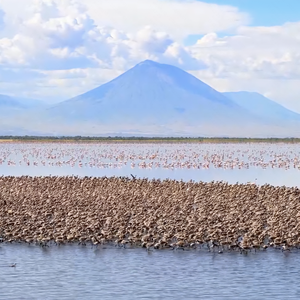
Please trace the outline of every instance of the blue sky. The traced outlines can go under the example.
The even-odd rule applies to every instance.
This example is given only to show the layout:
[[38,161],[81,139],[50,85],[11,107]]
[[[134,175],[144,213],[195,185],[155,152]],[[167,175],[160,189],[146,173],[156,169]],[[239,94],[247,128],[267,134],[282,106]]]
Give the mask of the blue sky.
[[41,99],[51,102],[56,102],[70,98],[96,87],[114,78],[141,61],[148,59],[177,66],[189,72],[219,91],[238,91],[242,90],[258,92],[280,103],[289,108],[300,112],[300,13],[300,0],[123,0],[0,0],[0,94],[4,94]]
[[[223,5],[230,5],[236,7],[240,10],[249,14],[251,19],[249,26],[276,26],[281,25],[287,22],[295,22],[300,21],[300,0],[234,0],[207,0],[201,2]],[[185,39],[185,45],[192,45],[196,41],[204,35],[191,35]],[[220,33],[220,36],[225,36],[233,33],[226,31]]]
[[207,0],[204,2],[225,5],[231,5],[237,7],[242,11],[244,11],[250,14],[252,20],[251,23],[252,26],[272,26],[281,25],[287,22],[295,22],[300,20],[300,0]]

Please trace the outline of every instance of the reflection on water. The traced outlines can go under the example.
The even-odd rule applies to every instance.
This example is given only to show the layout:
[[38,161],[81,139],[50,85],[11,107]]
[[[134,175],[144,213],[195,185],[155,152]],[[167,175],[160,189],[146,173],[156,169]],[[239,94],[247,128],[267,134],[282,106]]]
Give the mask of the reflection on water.
[[[0,298],[8,300],[13,299],[256,299],[300,299],[300,293],[300,258],[299,251],[294,250],[290,253],[283,253],[277,250],[260,251],[242,255],[237,252],[221,253],[209,253],[204,250],[179,251],[163,250],[148,253],[142,249],[120,249],[112,247],[93,249],[89,246],[78,246],[74,245],[45,248],[20,244],[0,245]],[[16,268],[5,267],[13,262],[18,263]]]
[[52,144],[12,144],[0,143],[0,175],[9,175],[18,176],[22,175],[39,176],[57,175],[62,176],[72,175],[83,176],[128,176],[132,173],[138,177],[184,180],[207,181],[226,181],[230,183],[237,183],[255,182],[260,185],[267,183],[274,185],[300,186],[298,178],[300,171],[300,149],[298,144],[174,144]]

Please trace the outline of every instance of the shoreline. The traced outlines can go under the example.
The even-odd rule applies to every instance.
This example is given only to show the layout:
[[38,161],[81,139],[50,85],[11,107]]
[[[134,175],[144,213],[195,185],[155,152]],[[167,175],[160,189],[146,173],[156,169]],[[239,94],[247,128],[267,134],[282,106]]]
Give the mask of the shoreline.
[[241,144],[254,143],[263,143],[276,144],[281,143],[292,144],[296,144],[300,143],[300,138],[227,138],[223,137],[217,138],[206,138],[202,137],[194,138],[187,138],[165,137],[167,138],[153,137],[150,138],[146,137],[128,137],[126,138],[118,137],[53,137],[25,136],[0,136],[0,144],[3,143],[97,143],[138,143],[142,144],[161,143],[172,143],[176,144],[185,143],[212,144],[228,144],[232,143],[236,144],[241,143]]

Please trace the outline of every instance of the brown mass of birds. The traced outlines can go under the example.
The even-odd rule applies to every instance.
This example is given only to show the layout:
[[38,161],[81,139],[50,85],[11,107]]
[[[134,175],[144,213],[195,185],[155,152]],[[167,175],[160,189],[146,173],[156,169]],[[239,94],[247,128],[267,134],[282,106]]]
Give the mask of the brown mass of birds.
[[285,251],[300,245],[300,192],[299,188],[277,187],[269,185],[259,186],[251,184],[237,184],[233,185],[223,182],[186,182],[171,180],[153,180],[122,177],[103,178],[83,177],[11,177],[0,177],[0,242],[24,242],[44,246],[74,243],[98,245],[112,243],[119,247],[128,247],[133,246],[144,247],[148,250],[169,248],[173,249],[204,248],[210,251],[216,250],[220,252],[231,250],[244,252],[272,247]]

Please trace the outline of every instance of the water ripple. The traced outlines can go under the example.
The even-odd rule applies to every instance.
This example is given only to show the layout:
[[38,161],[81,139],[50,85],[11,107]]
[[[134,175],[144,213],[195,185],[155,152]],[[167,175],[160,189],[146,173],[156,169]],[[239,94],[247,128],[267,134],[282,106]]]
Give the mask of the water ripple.
[[[300,288],[299,284],[300,276],[299,268],[300,264],[300,257],[298,252],[286,253],[271,249],[266,252],[249,253],[248,255],[242,255],[233,252],[220,254],[207,252],[203,250],[187,251],[173,251],[165,250],[148,253],[141,249],[118,249],[111,247],[104,249],[91,249],[90,247],[70,246],[53,247],[45,249],[33,246],[13,245],[2,245],[0,249],[0,263],[1,267],[0,280],[1,299],[148,299],[213,299],[300,299]],[[14,262],[18,263],[16,268],[6,267]]]

